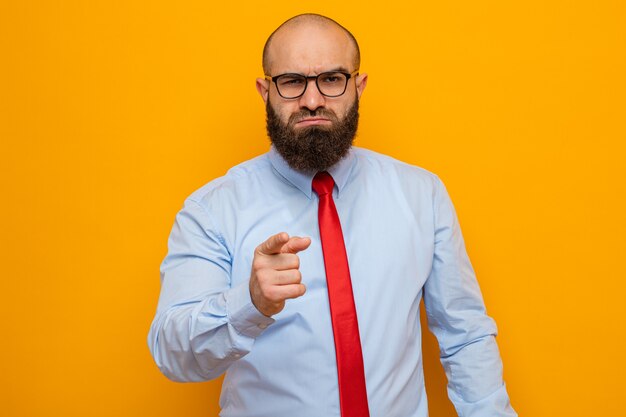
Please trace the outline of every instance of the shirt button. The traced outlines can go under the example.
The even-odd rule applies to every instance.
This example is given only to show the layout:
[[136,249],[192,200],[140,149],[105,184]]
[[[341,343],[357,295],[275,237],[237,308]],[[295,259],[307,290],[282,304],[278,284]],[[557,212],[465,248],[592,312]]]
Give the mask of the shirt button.
[[240,358],[241,356],[241,354],[237,353],[236,352],[233,356],[236,358]]
[[258,327],[262,329],[264,329],[268,327],[268,325],[266,324],[259,324]]

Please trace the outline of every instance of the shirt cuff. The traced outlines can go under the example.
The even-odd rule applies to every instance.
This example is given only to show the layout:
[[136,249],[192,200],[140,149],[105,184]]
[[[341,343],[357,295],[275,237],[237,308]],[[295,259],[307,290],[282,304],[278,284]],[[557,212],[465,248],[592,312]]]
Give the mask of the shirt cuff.
[[454,392],[448,389],[448,394],[454,405],[459,416],[466,417],[516,417],[518,416],[511,406],[505,383],[498,389],[487,397],[475,402],[465,402]]
[[229,322],[238,333],[253,338],[257,337],[270,325],[276,321],[272,318],[266,316],[259,312],[252,302],[250,295],[248,283],[244,283],[233,288],[225,293],[226,311]]

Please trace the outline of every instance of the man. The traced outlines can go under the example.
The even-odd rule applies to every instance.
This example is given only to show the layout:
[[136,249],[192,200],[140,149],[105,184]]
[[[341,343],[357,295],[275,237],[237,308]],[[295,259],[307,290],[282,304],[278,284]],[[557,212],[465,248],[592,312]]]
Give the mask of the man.
[[358,120],[358,103],[367,83],[367,75],[359,72],[360,54],[356,40],[346,29],[327,17],[308,14],[289,19],[270,36],[264,49],[263,64],[266,77],[257,80],[257,89],[266,104],[268,132],[273,145],[269,153],[242,164],[192,194],[178,215],[169,240],[169,252],[162,265],[162,289],[157,311],[149,336],[149,347],[161,372],[176,381],[203,381],[226,373],[220,401],[223,416],[344,416],[423,417],[428,415],[422,368],[419,304],[423,296],[430,326],[441,346],[441,359],[449,380],[449,395],[460,416],[514,416],[502,378],[502,367],[495,339],[496,325],[487,315],[464,245],[452,204],[440,179],[427,171],[369,151],[352,147]]

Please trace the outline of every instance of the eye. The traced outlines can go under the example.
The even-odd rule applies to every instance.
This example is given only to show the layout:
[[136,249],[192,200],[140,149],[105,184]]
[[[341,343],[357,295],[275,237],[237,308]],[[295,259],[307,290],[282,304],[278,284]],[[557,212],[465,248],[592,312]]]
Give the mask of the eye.
[[320,82],[324,83],[325,84],[334,84],[341,83],[345,80],[345,76],[343,74],[339,73],[329,73],[325,74],[320,75]]
[[278,79],[277,82],[280,86],[290,87],[295,86],[299,86],[303,84],[304,82],[303,77],[293,76],[283,76]]

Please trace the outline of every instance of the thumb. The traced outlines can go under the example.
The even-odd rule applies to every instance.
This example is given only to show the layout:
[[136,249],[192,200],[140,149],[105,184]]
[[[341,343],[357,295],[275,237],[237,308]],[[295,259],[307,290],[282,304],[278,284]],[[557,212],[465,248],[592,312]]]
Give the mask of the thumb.
[[308,237],[303,237],[293,236],[284,244],[280,250],[280,253],[288,253],[295,254],[308,248],[311,243],[311,239]]

